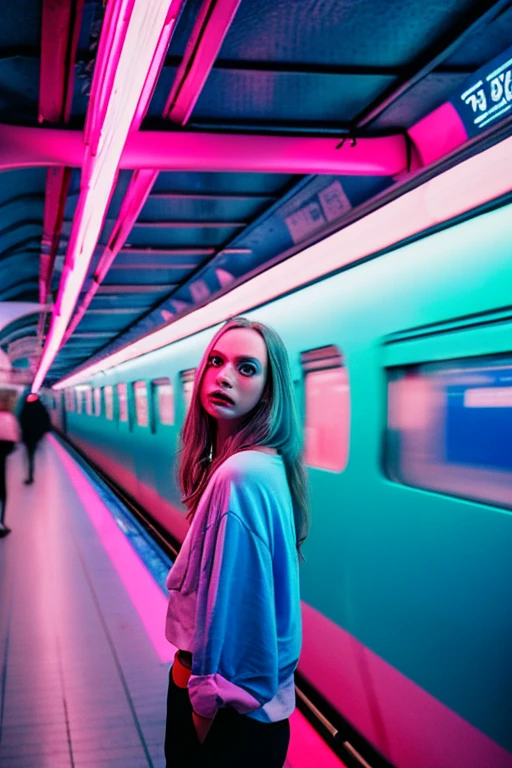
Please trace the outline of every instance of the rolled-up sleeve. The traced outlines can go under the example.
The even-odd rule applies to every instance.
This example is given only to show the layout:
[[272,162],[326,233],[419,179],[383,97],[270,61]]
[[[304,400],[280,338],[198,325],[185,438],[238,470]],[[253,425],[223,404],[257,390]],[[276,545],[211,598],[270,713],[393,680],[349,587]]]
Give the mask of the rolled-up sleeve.
[[201,567],[193,648],[193,665],[189,685],[190,700],[195,711],[205,717],[213,717],[218,708],[230,705],[242,714],[254,711],[275,697],[278,687],[278,663],[272,556],[267,543],[251,530],[239,516],[231,511],[225,511],[207,533],[207,542]]

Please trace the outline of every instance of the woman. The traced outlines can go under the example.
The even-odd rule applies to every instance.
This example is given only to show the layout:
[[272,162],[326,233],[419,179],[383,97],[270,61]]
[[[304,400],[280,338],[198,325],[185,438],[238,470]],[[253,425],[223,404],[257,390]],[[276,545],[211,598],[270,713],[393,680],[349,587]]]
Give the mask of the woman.
[[6,464],[7,458],[20,438],[18,422],[11,411],[11,404],[12,396],[10,392],[0,391],[0,537],[4,537],[10,533],[10,529],[5,524],[5,512],[7,495],[6,480],[6,474],[7,468]]
[[179,555],[168,576],[169,601],[166,638],[179,649],[170,674],[165,748],[168,767],[197,766],[280,768],[285,762],[289,739],[289,718],[295,707],[294,674],[301,646],[301,627],[298,568],[299,548],[308,533],[308,512],[306,482],[301,456],[302,442],[287,354],[280,337],[268,326],[237,317],[223,326],[210,343],[197,371],[190,407],[183,427],[179,482],[192,523]]

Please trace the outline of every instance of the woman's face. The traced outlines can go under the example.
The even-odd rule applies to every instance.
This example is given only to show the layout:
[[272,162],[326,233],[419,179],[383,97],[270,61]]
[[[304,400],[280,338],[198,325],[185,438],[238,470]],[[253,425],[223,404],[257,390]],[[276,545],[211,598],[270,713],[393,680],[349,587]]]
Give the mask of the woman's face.
[[203,377],[200,392],[200,401],[207,414],[218,420],[232,420],[239,419],[247,414],[258,404],[265,386],[268,364],[267,348],[263,337],[255,330],[248,328],[234,328],[225,332],[217,341],[210,354]]

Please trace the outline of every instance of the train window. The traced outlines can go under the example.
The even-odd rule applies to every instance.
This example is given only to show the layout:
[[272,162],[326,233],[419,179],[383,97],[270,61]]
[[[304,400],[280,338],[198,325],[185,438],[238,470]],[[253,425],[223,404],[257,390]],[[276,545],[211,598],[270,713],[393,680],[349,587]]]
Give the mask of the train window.
[[180,376],[182,384],[182,388],[186,411],[188,411],[192,395],[193,390],[194,380],[196,369],[188,369],[180,372]]
[[105,412],[105,416],[107,420],[113,420],[113,385],[108,385],[104,387],[104,396]]
[[174,396],[172,384],[168,378],[161,378],[152,381],[151,385],[152,389],[153,411],[155,415],[155,420],[157,419],[159,424],[166,425],[174,425]]
[[128,422],[128,414],[127,391],[127,387],[126,383],[119,383],[117,386],[117,390],[119,409],[119,420],[122,422]]
[[95,388],[94,391],[94,415],[96,416],[100,416],[101,414],[101,388]]
[[145,381],[138,381],[133,383],[133,387],[135,406],[136,421],[139,426],[147,427],[149,425],[148,398],[147,385]]
[[345,469],[348,459],[350,420],[350,397],[348,375],[340,350],[335,345],[309,351],[301,354],[301,361],[305,379],[305,449],[304,453],[305,463],[310,466],[338,472]]
[[75,393],[73,389],[69,388],[65,390],[65,407],[67,412],[75,412]]
[[77,387],[75,391],[76,391],[77,413],[77,414],[81,414],[83,411],[83,391],[79,388]]
[[388,369],[388,424],[385,455],[387,473],[394,480],[410,485],[512,508],[512,451],[510,440],[512,429],[512,355],[449,361],[438,363]]
[[90,387],[84,387],[85,405],[85,411],[87,415],[91,416],[93,413],[93,400],[92,391]]

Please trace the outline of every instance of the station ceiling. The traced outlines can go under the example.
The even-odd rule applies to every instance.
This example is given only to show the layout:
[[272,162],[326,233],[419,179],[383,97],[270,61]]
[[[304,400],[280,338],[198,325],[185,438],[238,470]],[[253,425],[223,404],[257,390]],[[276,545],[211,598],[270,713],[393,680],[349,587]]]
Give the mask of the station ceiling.
[[[182,0],[168,51],[138,131],[142,154],[151,155],[155,134],[165,134],[170,143],[180,135],[224,138],[222,158],[211,151],[195,162],[153,165],[149,174],[122,163],[71,323],[46,378],[49,383],[173,320],[337,228],[401,188],[413,172],[424,170],[415,161],[410,130],[453,98],[477,71],[512,46],[512,1],[486,2],[479,0],[386,0]],[[51,128],[82,135],[92,107],[90,96],[107,5],[96,0],[19,0],[3,4],[0,14],[0,142],[13,126],[43,132]],[[29,314],[0,331],[0,345],[16,365],[37,365],[55,307],[81,193],[81,161],[31,160],[31,138],[26,141],[27,160],[0,164],[0,302],[40,302],[47,311]],[[382,167],[339,162],[317,169],[306,144],[292,144],[291,139],[330,139],[333,156],[367,140],[402,136],[405,156],[402,169],[383,158]],[[304,161],[270,163],[259,138],[286,137],[286,148],[303,147]],[[492,140],[497,124],[492,122],[475,139],[468,130],[467,145],[475,153]],[[18,350],[33,349],[29,359],[16,356]],[[508,115],[504,127],[512,132]]]

